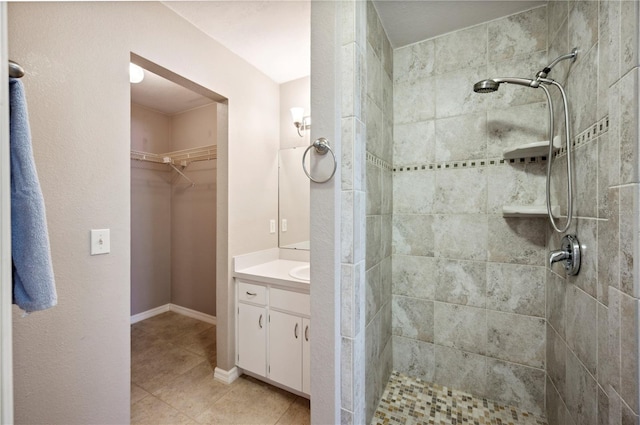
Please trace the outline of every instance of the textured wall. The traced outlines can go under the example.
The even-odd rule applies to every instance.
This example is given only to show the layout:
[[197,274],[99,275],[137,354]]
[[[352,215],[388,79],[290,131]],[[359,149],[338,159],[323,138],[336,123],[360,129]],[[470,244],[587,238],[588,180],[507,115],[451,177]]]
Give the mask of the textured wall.
[[[559,265],[547,272],[547,414],[550,425],[637,424],[639,408],[638,377],[638,223],[638,63],[639,6],[637,1],[582,1],[578,2],[549,2],[549,58],[553,59],[575,47],[579,48],[578,60],[573,64],[563,63],[552,76],[566,85],[572,108],[571,119],[575,149],[574,215],[578,217],[569,231],[580,239],[584,259],[579,276],[567,278]],[[564,197],[566,155],[560,155],[554,168],[554,198],[565,204]],[[560,244],[558,235],[549,233],[549,249],[556,249]]]
[[[277,246],[276,238],[268,233],[268,219],[277,213],[277,162],[264,160],[278,148],[278,85],[158,2],[59,3],[14,3],[9,6],[9,55],[28,70],[24,82],[29,103],[35,157],[46,204],[59,303],[54,309],[24,317],[14,313],[15,423],[81,424],[85,423],[129,423],[130,351],[130,129],[128,65],[131,51],[229,98],[228,148],[222,149],[232,200],[225,195],[223,207],[229,219],[224,247],[230,256]],[[234,363],[233,312],[228,303],[218,310],[218,366],[230,369]],[[89,228],[111,227],[111,255],[89,256]],[[230,257],[223,253],[227,269],[221,273],[219,305],[231,298],[229,274]]]
[[545,272],[546,222],[542,219],[502,217],[502,205],[544,205],[544,163],[541,158],[501,162],[503,148],[546,139],[546,112],[544,92],[517,86],[504,86],[495,94],[475,94],[471,87],[483,78],[506,76],[532,77],[547,61],[547,7],[541,7],[394,50],[393,238],[393,366],[401,372],[541,413],[544,409],[545,371]]

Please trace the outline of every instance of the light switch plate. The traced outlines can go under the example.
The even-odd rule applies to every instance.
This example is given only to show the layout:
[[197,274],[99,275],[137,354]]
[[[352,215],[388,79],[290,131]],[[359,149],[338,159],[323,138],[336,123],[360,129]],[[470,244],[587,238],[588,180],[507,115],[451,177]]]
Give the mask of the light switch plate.
[[91,229],[91,255],[106,254],[110,252],[110,229]]

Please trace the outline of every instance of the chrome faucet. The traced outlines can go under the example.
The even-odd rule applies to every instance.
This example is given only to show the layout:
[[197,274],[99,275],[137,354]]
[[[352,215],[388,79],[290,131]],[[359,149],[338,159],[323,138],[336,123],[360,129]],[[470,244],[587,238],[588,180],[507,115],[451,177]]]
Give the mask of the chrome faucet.
[[549,257],[549,267],[551,268],[554,263],[564,261],[564,266],[568,275],[577,275],[580,269],[581,255],[579,241],[575,235],[565,235],[562,240],[561,249],[550,252]]

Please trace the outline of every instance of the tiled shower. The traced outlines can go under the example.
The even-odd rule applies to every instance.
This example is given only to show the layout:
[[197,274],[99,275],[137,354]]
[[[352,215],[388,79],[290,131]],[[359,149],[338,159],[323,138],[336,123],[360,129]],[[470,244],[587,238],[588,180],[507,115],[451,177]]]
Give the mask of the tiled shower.
[[[372,3],[345,2],[342,8],[343,45],[342,154],[342,408],[344,422],[370,422],[392,370],[547,416],[549,425],[637,424],[639,408],[638,377],[638,253],[638,188],[639,6],[637,1],[552,1],[540,7],[393,50]],[[503,205],[544,205],[546,156],[503,160],[502,149],[524,143],[548,139],[546,99],[540,90],[504,85],[494,94],[474,94],[472,84],[485,78],[511,76],[531,78],[550,61],[575,47],[580,50],[575,64],[560,63],[549,75],[565,85],[570,103],[574,150],[574,222],[568,232],[580,238],[584,259],[579,276],[566,277],[560,265],[547,266],[548,252],[559,248],[561,235],[555,234],[545,218],[504,218]],[[554,159],[552,198],[566,212],[564,168],[567,154],[561,151]]]

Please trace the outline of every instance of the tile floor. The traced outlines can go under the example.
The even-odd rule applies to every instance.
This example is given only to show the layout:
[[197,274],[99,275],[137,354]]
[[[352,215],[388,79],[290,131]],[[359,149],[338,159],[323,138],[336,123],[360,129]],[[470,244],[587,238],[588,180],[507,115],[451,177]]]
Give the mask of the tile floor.
[[172,312],[168,312],[131,325],[131,424],[187,424],[191,425],[220,424],[310,424],[309,401],[305,399],[252,378],[243,376],[230,385],[213,380],[213,373],[216,363],[216,329],[213,325]]
[[411,424],[440,425],[454,425],[458,424],[479,425],[546,425],[545,419],[511,406],[503,405],[487,399],[472,396],[471,394],[428,383],[417,378],[413,378],[394,371],[391,376],[384,393],[372,420],[372,425],[407,425]]

